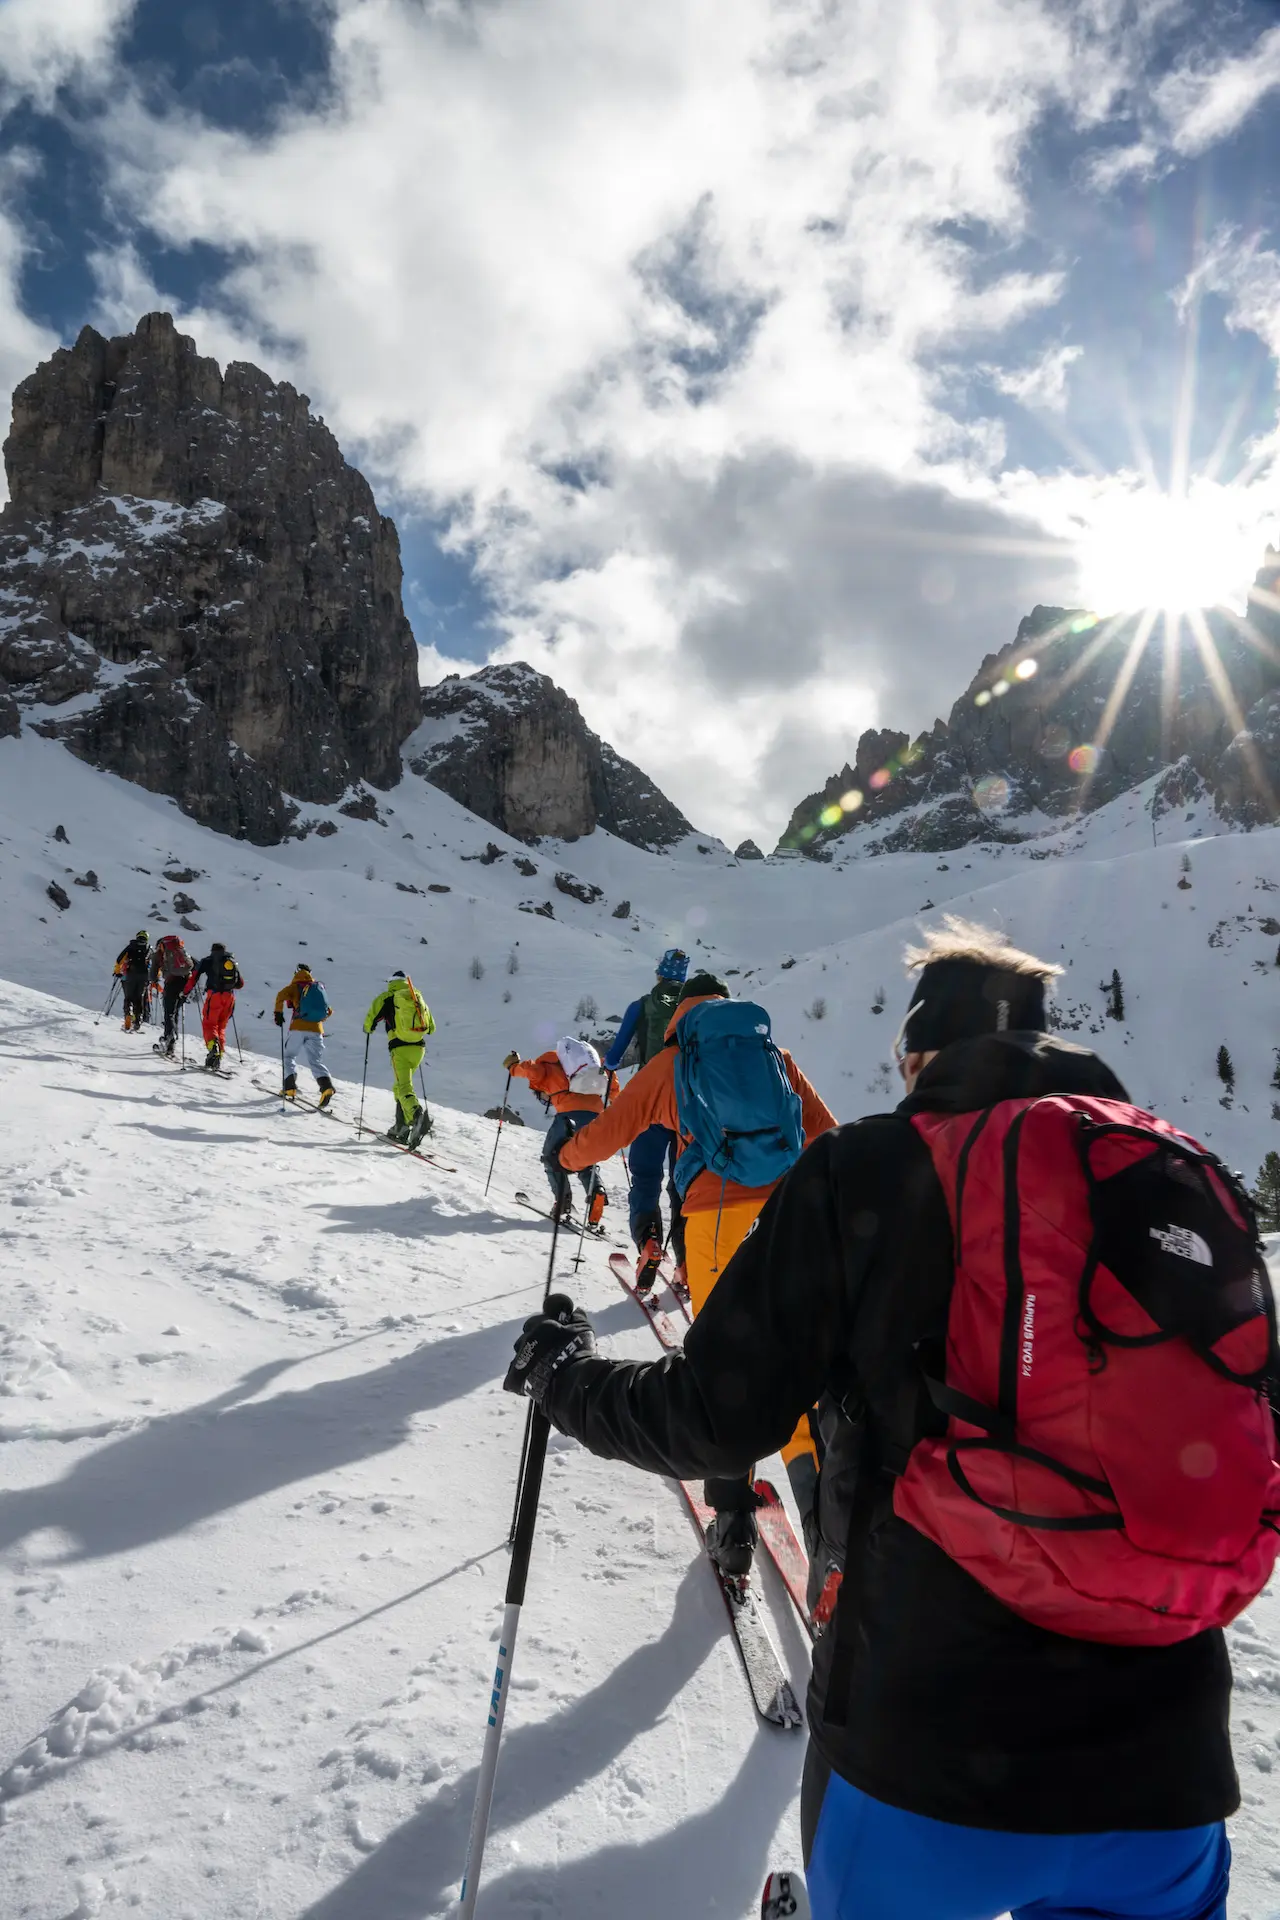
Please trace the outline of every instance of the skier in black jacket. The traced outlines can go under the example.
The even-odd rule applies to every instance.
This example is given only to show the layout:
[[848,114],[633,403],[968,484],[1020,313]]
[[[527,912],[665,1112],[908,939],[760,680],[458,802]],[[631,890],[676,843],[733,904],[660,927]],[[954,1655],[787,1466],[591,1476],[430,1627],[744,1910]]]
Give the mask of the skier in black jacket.
[[148,970],[151,955],[148,931],[141,928],[118,955],[114,970],[123,983],[123,1031],[140,1031],[147,1010]]
[[1045,990],[1055,971],[982,930],[955,922],[909,959],[921,969],[898,1052],[907,1095],[895,1112],[843,1126],[815,1141],[773,1195],[688,1333],[682,1354],[646,1365],[597,1359],[587,1316],[531,1318],[505,1386],[537,1398],[555,1425],[600,1455],[680,1478],[732,1475],[781,1446],[803,1410],[822,1399],[828,1444],[818,1494],[823,1549],[838,1559],[852,1546],[834,1625],[815,1647],[802,1818],[816,1920],[1033,1920],[1082,1914],[1154,1920],[1222,1920],[1229,1858],[1222,1821],[1239,1803],[1228,1731],[1230,1666],[1220,1630],[1162,1647],[1104,1645],[1055,1634],[1018,1617],[892,1509],[892,1479],[921,1433],[946,1431],[922,1390],[919,1351],[945,1339],[954,1260],[947,1200],[911,1113],[976,1111],[1002,1100],[1062,1092],[1125,1099],[1120,1082],[1094,1054],[1045,1033]]

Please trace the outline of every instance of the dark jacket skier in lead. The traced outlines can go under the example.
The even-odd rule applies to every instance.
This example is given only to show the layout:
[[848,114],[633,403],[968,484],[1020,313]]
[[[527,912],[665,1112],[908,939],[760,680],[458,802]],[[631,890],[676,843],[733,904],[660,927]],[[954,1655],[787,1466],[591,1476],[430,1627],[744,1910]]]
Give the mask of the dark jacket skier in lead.
[[1231,1674],[1222,1631],[1210,1630],[1168,1646],[1120,1646],[1064,1637],[1019,1617],[893,1509],[893,1480],[921,1432],[946,1431],[923,1393],[919,1349],[944,1341],[954,1273],[951,1222],[944,1190],[911,1114],[975,1112],[1001,1101],[1059,1093],[1126,1099],[1117,1077],[1093,1054],[1046,1033],[1046,989],[1056,971],[983,929],[953,922],[907,959],[920,972],[896,1050],[907,1094],[895,1111],[842,1126],[814,1141],[775,1192],[688,1333],[682,1353],[647,1365],[599,1359],[587,1316],[531,1318],[504,1385],[537,1398],[554,1425],[599,1455],[677,1478],[732,1474],[781,1446],[803,1410],[821,1401],[827,1442],[818,1498],[823,1551],[838,1562],[851,1552],[833,1626],[815,1646],[801,1821],[817,1920],[1052,1920],[1082,1914],[1165,1920],[1223,1920],[1229,1859],[1223,1821],[1240,1802],[1227,1727]]

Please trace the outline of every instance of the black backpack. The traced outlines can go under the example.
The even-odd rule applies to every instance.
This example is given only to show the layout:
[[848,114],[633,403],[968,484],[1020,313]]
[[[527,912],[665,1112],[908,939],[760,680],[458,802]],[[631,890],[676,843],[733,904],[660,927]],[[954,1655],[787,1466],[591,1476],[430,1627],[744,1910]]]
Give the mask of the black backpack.
[[211,956],[208,968],[209,991],[233,992],[241,983],[241,978],[233,955],[225,950],[220,956]]

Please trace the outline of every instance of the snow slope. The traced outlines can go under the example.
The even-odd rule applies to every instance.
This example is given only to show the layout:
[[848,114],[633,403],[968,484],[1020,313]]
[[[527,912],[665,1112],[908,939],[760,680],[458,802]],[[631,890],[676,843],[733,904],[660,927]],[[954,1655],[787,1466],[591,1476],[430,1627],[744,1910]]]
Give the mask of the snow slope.
[[[1280,1011],[1280,829],[1227,835],[1205,811],[1152,825],[1146,788],[1022,845],[971,847],[952,854],[875,854],[876,836],[845,844],[830,867],[795,857],[737,864],[719,843],[693,835],[670,854],[653,855],[599,832],[578,843],[521,847],[412,774],[386,799],[383,822],[353,821],[332,810],[306,809],[335,832],[262,850],[198,828],[169,801],[82,765],[56,744],[30,735],[0,743],[0,972],[100,1009],[115,955],[137,926],[173,926],[171,872],[197,870],[194,951],[218,936],[233,948],[250,985],[237,1010],[242,1041],[259,1040],[275,992],[302,957],[324,978],[336,1013],[328,1038],[339,1071],[360,1075],[363,1011],[391,968],[406,967],[427,995],[440,1028],[428,1051],[428,1091],[446,1102],[481,1112],[500,1098],[506,1050],[535,1051],[568,1030],[599,1034],[651,980],[655,955],[676,942],[770,1008],[777,1037],[795,1051],[841,1119],[854,1117],[894,1097],[890,1044],[906,1002],[901,948],[946,907],[992,921],[1065,966],[1060,1003],[1069,1034],[1104,1051],[1133,1091],[1197,1131],[1251,1177],[1280,1132],[1272,1116]],[[1127,1018],[1110,1022],[1101,982],[1121,973]],[[557,872],[601,889],[589,906],[555,889]],[[1237,1082],[1229,1096],[1215,1075],[1218,1047],[1228,1046]],[[50,880],[64,886],[72,905],[62,914],[45,895]],[[541,1109],[517,1087],[515,1103],[536,1124]],[[372,1082],[385,1081],[385,1061],[373,1053]],[[520,909],[551,903],[553,919]],[[74,885],[91,869],[99,890]]]
[[[541,1295],[551,1230],[509,1197],[518,1182],[540,1191],[534,1134],[505,1131],[493,1192],[482,1198],[493,1126],[449,1110],[438,1121],[451,1176],[354,1137],[346,1122],[282,1108],[251,1065],[229,1082],[178,1072],[115,1027],[31,989],[0,985],[0,1072],[4,1110],[0,1293],[0,1803],[4,1920],[50,1920],[134,1910],[162,1916],[409,1920],[446,1913],[461,1870],[507,1567],[506,1541],[524,1410],[498,1387],[520,1321]],[[507,1729],[481,1913],[647,1920],[653,1910],[749,1915],[774,1846],[794,1860],[802,1738],[759,1728],[679,1493],[553,1439]],[[558,1266],[593,1310],[607,1351],[644,1357],[657,1350],[640,1314],[609,1277],[598,1242],[575,1280],[564,1240]],[[805,1647],[781,1590],[768,1585],[778,1639],[802,1688]]]

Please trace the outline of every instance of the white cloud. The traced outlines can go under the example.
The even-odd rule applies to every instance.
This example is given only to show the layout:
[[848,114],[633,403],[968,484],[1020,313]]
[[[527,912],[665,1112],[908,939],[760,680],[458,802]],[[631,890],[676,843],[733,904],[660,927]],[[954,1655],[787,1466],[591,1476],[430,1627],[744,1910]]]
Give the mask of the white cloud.
[[27,99],[46,111],[52,106],[59,87],[102,76],[117,36],[134,11],[137,0],[0,0],[0,116],[7,112],[18,99]]
[[1197,155],[1237,130],[1266,96],[1280,87],[1280,26],[1263,33],[1248,52],[1214,62],[1197,59],[1178,68],[1156,89],[1155,102],[1166,123],[1168,141],[1180,155]]
[[1067,376],[1072,365],[1082,357],[1084,349],[1078,345],[1065,344],[1046,351],[1039,360],[1024,368],[995,373],[994,382],[998,389],[1029,408],[1061,415],[1066,411],[1068,396]]

